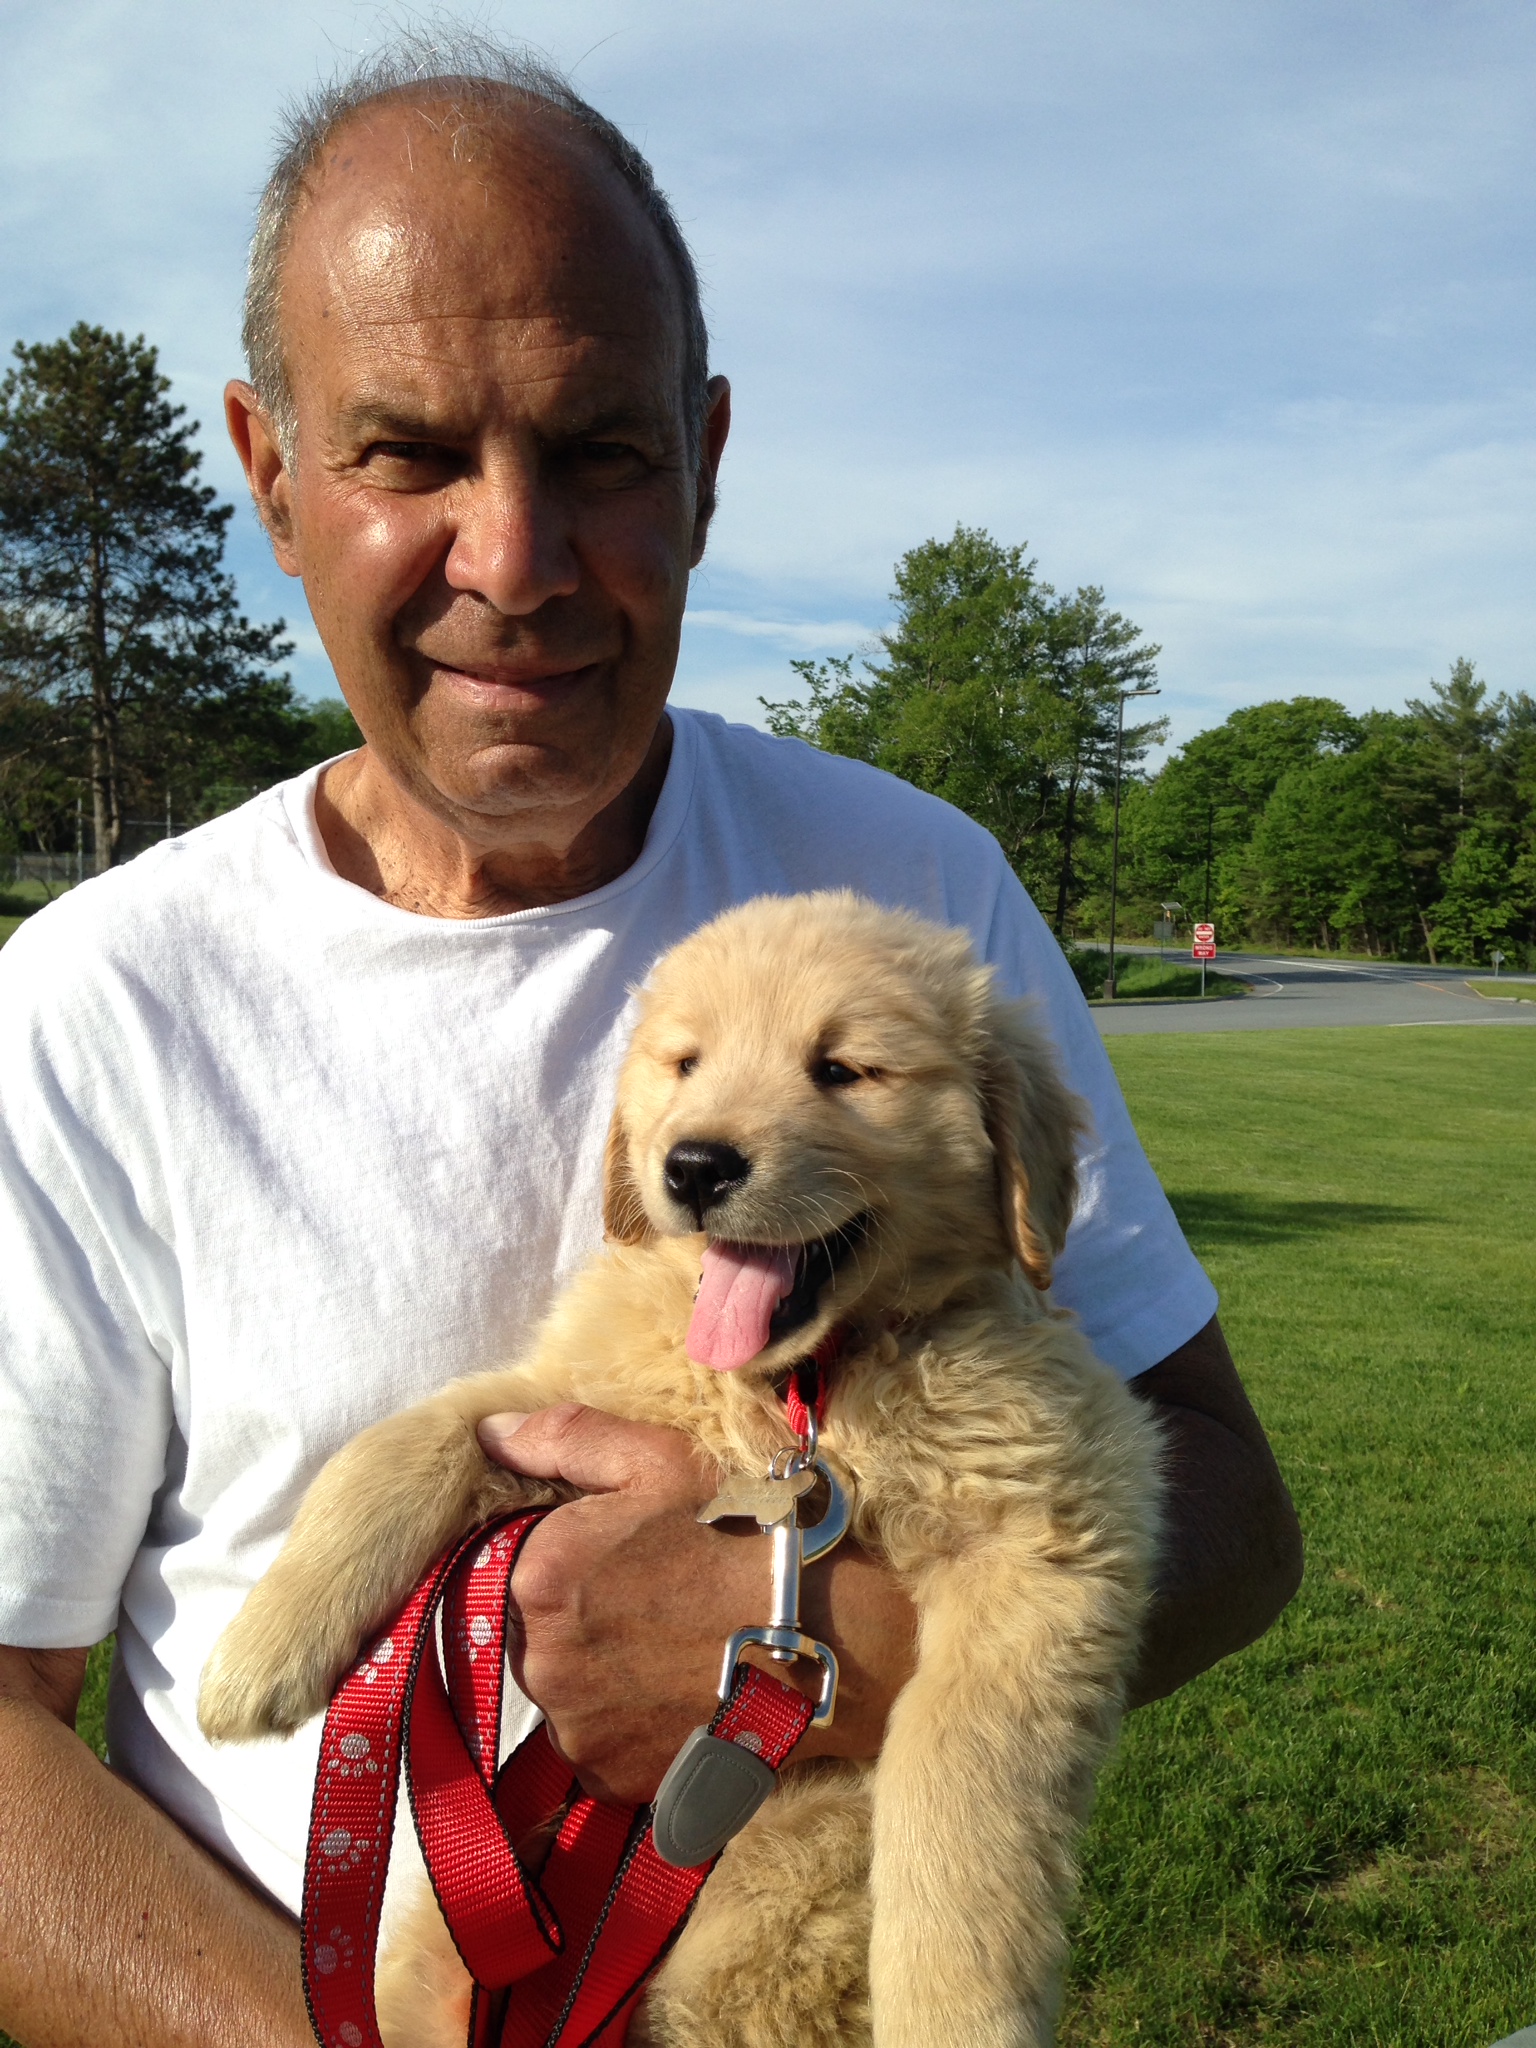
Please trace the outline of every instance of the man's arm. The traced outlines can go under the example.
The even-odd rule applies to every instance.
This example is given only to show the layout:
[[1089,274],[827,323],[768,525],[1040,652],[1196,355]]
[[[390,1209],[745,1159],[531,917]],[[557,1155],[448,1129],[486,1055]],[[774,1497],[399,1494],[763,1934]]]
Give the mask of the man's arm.
[[[488,1453],[517,1471],[570,1481],[588,1496],[554,1512],[529,1539],[512,1582],[519,1617],[518,1682],[546,1712],[557,1743],[597,1796],[646,1800],[691,1728],[710,1716],[722,1644],[732,1629],[766,1610],[766,1547],[755,1536],[696,1525],[695,1511],[714,1489],[690,1442],[676,1432],[623,1422],[588,1409],[561,1407],[530,1417],[488,1417],[480,1432]],[[1170,1485],[1161,1570],[1132,1704],[1158,1698],[1263,1633],[1300,1584],[1301,1540],[1289,1497],[1215,1319],[1192,1340],[1131,1384],[1164,1418]],[[891,1575],[846,1542],[804,1579],[804,1624],[837,1652],[843,1672],[834,1728],[807,1738],[799,1754],[877,1755],[890,1706],[914,1667],[915,1614]]]
[[1129,1703],[1135,1707],[1165,1696],[1213,1664],[1258,1639],[1290,1601],[1302,1581],[1303,1541],[1295,1510],[1261,1424],[1246,1395],[1218,1321],[1214,1317],[1196,1336],[1153,1368],[1129,1382],[1132,1392],[1152,1404],[1163,1425],[1168,1493],[1166,1524],[1153,1604]]
[[84,1649],[41,1651],[0,1646],[0,2026],[36,2048],[313,2048],[300,1982],[297,1930],[287,1917],[261,1900],[141,1795],[100,1763],[72,1729],[88,1655]]

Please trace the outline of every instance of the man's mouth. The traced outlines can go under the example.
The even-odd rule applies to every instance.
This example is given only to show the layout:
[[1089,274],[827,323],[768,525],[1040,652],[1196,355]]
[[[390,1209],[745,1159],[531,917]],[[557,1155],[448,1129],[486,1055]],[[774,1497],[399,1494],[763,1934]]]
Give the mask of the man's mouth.
[[446,660],[431,660],[435,675],[457,694],[488,707],[512,709],[539,704],[590,677],[600,664],[592,662],[559,668],[499,667],[492,663],[460,665]]
[[722,1371],[740,1368],[814,1318],[821,1292],[851,1250],[864,1239],[870,1220],[866,1211],[820,1239],[794,1245],[762,1245],[709,1240],[703,1254],[701,1280],[686,1340],[687,1355],[694,1361]]

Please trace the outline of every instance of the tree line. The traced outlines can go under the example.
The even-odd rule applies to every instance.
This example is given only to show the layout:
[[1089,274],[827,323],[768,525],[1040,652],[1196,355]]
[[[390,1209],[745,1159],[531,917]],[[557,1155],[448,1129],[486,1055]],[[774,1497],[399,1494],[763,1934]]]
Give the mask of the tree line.
[[241,613],[222,557],[232,509],[198,480],[197,428],[170,399],[153,346],[81,322],[61,341],[17,346],[0,388],[0,852],[70,850],[79,832],[98,872],[133,849],[132,821],[196,822],[272,781],[357,743],[356,729],[341,703],[299,701],[281,664],[291,651],[282,622],[255,624]]
[[[1176,904],[1184,924],[1209,916],[1226,945],[1244,942],[1434,961],[1485,962],[1494,949],[1518,964],[1536,965],[1536,703],[1527,692],[1492,694],[1466,658],[1402,711],[1352,714],[1332,699],[1303,696],[1245,707],[1178,748],[1154,775],[1144,765],[1163,721],[1127,722],[1120,751],[1119,922],[1122,933],[1149,935],[1164,905]],[[1020,549],[964,526],[908,552],[895,568],[895,622],[872,657],[793,662],[804,694],[764,705],[771,729],[877,765],[955,803],[991,830],[1061,940],[1103,935],[1108,925],[1118,729],[1124,700],[1152,685],[1159,652],[1091,586],[1058,595]]]
[[[906,552],[895,568],[895,621],[872,657],[793,662],[802,694],[764,705],[771,730],[878,765],[956,804],[989,829],[1063,942],[1106,931],[1113,864],[1123,931],[1148,933],[1163,904],[1216,921],[1223,941],[1356,950],[1408,959],[1536,962],[1536,704],[1526,692],[1493,695],[1465,658],[1401,712],[1350,713],[1332,699],[1303,696],[1246,707],[1179,748],[1154,775],[1145,766],[1167,723],[1139,717],[1133,699],[1154,689],[1159,650],[1092,585],[1058,593],[1021,549],[965,526]],[[91,865],[100,870],[134,849],[132,821],[192,823],[359,741],[342,704],[300,702],[285,671],[284,623],[254,624],[241,612],[222,556],[232,510],[197,478],[202,458],[150,344],[81,323],[58,342],[17,345],[0,389],[0,852],[72,850],[88,821]],[[1121,790],[1118,864],[1113,827],[1115,786]]]

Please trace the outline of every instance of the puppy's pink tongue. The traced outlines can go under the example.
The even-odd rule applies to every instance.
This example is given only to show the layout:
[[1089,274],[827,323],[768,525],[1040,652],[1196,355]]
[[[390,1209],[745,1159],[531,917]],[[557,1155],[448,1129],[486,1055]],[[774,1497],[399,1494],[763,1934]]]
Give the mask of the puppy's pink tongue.
[[788,1248],[709,1242],[703,1253],[702,1277],[686,1339],[686,1353],[695,1362],[721,1370],[732,1370],[755,1358],[768,1345],[770,1320],[780,1300],[792,1290],[795,1264]]

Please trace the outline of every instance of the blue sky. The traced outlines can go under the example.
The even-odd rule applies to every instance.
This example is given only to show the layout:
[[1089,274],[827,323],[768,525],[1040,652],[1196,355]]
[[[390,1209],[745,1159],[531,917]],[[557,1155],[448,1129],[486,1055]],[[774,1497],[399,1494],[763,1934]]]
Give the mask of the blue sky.
[[[1399,704],[1465,652],[1496,687],[1536,689],[1536,13],[1527,0],[942,0],[776,0],[541,0],[476,8],[475,23],[542,48],[647,149],[691,236],[705,279],[716,366],[733,377],[737,419],[710,556],[696,579],[677,696],[743,718],[791,687],[790,658],[856,650],[888,621],[892,563],[903,550],[962,521],[1028,545],[1053,583],[1095,582],[1162,647],[1161,681],[1177,739],[1267,696],[1332,693],[1354,708]],[[243,11],[194,0],[0,0],[7,119],[0,133],[0,339],[53,337],[81,318],[148,335],[203,432],[209,480],[234,497],[240,482],[217,425],[221,382],[238,369],[238,302],[248,224],[280,100],[378,39],[392,17],[373,6],[271,0]],[[334,689],[296,588],[277,573],[243,508],[231,544],[246,608],[293,623],[296,682],[307,695]]]

